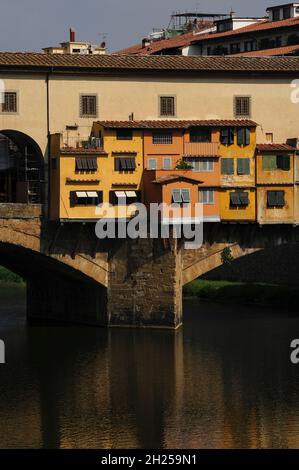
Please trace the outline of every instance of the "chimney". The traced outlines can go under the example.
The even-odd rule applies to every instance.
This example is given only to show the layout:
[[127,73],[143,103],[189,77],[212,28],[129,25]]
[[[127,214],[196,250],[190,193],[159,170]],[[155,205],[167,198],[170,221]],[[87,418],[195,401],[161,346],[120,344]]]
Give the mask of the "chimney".
[[74,42],[76,41],[76,37],[75,30],[72,28],[70,28],[70,42]]
[[142,48],[144,48],[150,46],[150,40],[148,38],[144,38],[142,41]]

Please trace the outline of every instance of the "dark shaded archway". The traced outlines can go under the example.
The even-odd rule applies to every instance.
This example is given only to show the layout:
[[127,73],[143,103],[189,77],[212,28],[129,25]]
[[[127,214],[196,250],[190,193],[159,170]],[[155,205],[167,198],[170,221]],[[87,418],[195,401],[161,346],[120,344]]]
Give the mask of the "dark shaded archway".
[[0,202],[5,203],[14,203],[41,204],[44,200],[44,160],[42,152],[37,143],[29,136],[21,132],[14,130],[5,129],[0,131]]

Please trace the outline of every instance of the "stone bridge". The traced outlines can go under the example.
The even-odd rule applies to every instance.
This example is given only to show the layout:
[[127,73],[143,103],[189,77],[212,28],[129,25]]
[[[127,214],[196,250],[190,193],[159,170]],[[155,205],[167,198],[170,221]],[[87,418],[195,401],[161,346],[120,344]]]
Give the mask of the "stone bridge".
[[182,324],[182,286],[223,264],[222,255],[224,248],[229,247],[234,260],[264,249],[286,244],[294,244],[299,242],[299,229],[291,226],[268,226],[261,228],[254,224],[250,225],[206,224],[204,228],[204,243],[202,247],[194,250],[185,250],[183,242],[176,239],[98,240],[94,231],[95,225],[90,223],[83,224],[69,223],[64,225],[47,221],[42,215],[42,205],[0,204],[0,263],[27,279],[27,317],[32,320],[52,320],[66,322],[76,322],[105,326],[143,326],[176,328]]

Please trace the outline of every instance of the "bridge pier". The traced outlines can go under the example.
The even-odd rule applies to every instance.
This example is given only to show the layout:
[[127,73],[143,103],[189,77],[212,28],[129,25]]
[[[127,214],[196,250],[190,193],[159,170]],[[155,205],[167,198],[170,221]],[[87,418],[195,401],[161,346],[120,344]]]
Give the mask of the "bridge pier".
[[171,328],[178,328],[182,323],[182,266],[180,242],[175,239],[146,239],[117,241],[111,250],[109,262],[108,297],[108,326],[125,326]]

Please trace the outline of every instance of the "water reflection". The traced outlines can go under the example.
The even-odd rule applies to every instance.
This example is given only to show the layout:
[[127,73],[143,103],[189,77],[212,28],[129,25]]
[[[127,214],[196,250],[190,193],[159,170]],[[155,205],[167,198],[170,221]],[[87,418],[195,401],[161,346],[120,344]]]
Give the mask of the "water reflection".
[[0,447],[96,448],[202,448],[299,447],[299,368],[289,363],[289,345],[292,338],[299,337],[299,320],[277,312],[226,307],[204,304],[185,303],[185,327],[177,332],[144,330],[118,329],[105,330],[86,327],[26,327],[23,321],[24,306],[17,305],[14,295],[15,310],[2,298],[0,321],[0,337],[6,341],[7,364],[0,367]]

